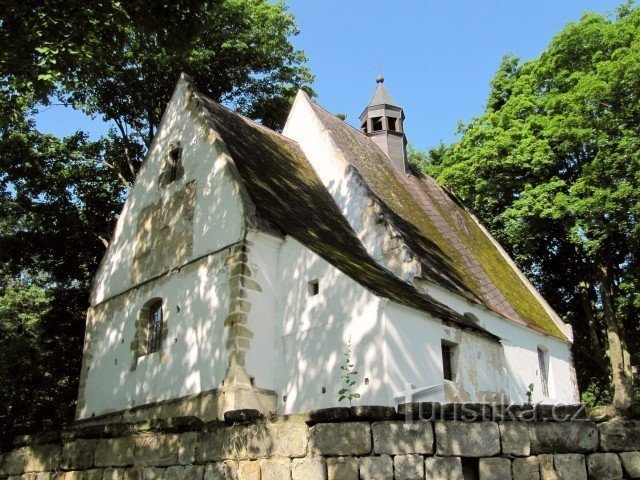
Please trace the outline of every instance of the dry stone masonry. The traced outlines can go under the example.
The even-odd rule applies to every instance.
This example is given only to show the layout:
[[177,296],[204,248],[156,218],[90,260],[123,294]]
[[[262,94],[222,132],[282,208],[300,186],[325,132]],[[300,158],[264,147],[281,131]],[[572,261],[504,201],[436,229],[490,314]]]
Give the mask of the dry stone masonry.
[[483,413],[474,422],[450,409],[432,405],[424,406],[433,417],[427,420],[414,417],[416,405],[404,405],[397,411],[386,407],[332,408],[303,414],[239,421],[257,416],[248,412],[229,413],[227,422],[206,422],[190,417],[101,425],[78,424],[62,431],[19,436],[14,441],[14,449],[0,454],[0,480],[351,480],[397,479],[587,480],[640,478],[640,421],[595,423],[578,414],[566,422],[534,412],[527,422],[521,414],[509,417],[500,411],[468,406]]

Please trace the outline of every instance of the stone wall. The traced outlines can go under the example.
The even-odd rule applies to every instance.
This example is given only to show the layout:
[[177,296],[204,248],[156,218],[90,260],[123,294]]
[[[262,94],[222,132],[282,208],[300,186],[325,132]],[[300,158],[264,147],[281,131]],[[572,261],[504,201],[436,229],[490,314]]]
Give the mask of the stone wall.
[[206,423],[192,417],[103,425],[76,425],[63,431],[20,436],[14,440],[14,449],[0,455],[0,480],[146,480],[289,479],[293,480],[404,479],[589,479],[640,478],[640,422],[598,423],[588,420],[579,409],[563,407],[558,411],[543,407],[527,411],[517,408],[506,412],[484,405],[461,406],[400,405],[398,411],[385,407],[359,407],[324,409],[301,415],[261,418],[257,411],[227,412],[226,420]]

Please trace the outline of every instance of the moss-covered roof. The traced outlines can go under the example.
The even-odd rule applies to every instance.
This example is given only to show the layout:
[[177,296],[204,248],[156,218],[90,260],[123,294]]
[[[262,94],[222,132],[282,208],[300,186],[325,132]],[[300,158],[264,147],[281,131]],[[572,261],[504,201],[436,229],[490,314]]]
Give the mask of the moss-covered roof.
[[428,280],[482,304],[486,307],[518,323],[527,325],[559,338],[566,338],[551,316],[492,241],[491,237],[481,228],[469,212],[431,178],[425,175],[406,175],[395,168],[383,152],[368,137],[313,103],[315,112],[348,162],[358,173],[369,188],[372,195],[378,199],[394,227],[398,229],[407,245],[420,257],[423,267],[423,276]]
[[208,112],[206,117],[221,138],[229,152],[245,188],[255,207],[258,218],[294,238],[344,273],[375,294],[401,304],[427,312],[449,323],[480,332],[491,337],[495,337],[465,317],[427,295],[380,266],[370,257],[300,148],[297,143],[253,122],[242,116],[197,93],[194,88],[196,98]]

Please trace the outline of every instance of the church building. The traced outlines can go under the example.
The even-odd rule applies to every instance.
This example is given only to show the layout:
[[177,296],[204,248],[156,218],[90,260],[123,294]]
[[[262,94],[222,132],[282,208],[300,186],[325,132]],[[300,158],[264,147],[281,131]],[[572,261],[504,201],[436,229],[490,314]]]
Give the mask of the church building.
[[110,244],[94,278],[88,313],[76,420],[131,419],[193,415],[210,421],[233,409],[250,408],[263,412],[294,413],[338,405],[344,352],[351,347],[351,361],[357,371],[354,404],[391,406],[409,401],[525,403],[531,386],[533,402],[576,403],[578,394],[571,354],[572,330],[553,311],[502,248],[455,196],[407,163],[404,113],[378,76],[374,97],[361,114],[358,130],[314,103],[303,91],[299,91],[281,135],[203,96],[187,76],[182,74],[120,216]]

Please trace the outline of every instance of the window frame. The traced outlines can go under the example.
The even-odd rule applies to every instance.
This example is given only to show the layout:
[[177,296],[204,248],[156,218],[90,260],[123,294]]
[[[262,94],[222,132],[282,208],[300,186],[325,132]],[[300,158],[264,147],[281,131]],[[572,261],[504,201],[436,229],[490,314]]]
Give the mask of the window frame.
[[164,325],[164,312],[162,300],[154,300],[147,308],[148,312],[146,322],[145,349],[144,347],[145,355],[148,355],[160,351],[162,348],[162,337]]
[[447,381],[455,382],[457,375],[456,361],[457,355],[457,350],[458,344],[444,340],[441,340],[442,371],[443,379]]
[[538,368],[540,373],[540,379],[542,387],[542,392],[544,397],[549,397],[548,361],[548,350],[542,346],[539,345],[537,348],[538,364]]

